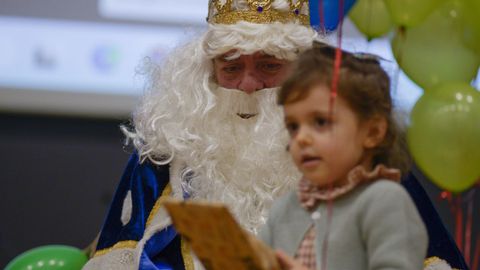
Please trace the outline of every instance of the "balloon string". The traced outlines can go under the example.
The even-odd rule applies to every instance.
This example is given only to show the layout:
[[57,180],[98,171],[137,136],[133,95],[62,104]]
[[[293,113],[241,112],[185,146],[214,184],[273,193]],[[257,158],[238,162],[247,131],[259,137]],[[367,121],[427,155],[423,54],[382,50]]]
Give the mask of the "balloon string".
[[[344,12],[343,14],[344,6],[344,0],[339,0],[339,23],[337,29],[337,40],[338,44],[335,53],[335,57],[333,75],[331,88],[331,92],[329,104],[329,111],[330,119],[333,119],[335,101],[337,97],[339,77],[342,58],[342,31]],[[333,213],[333,199],[329,199],[327,205],[327,224],[325,232],[325,236],[324,240],[322,244],[322,255],[321,268],[319,269],[326,270],[327,268],[327,255],[330,229]],[[330,181],[329,187],[329,191],[333,191],[333,181]]]
[[463,215],[461,205],[461,195],[458,195],[457,200],[456,198],[455,213],[455,240],[457,244],[457,245],[462,253],[463,253]]
[[468,203],[467,214],[467,218],[465,232],[465,244],[464,251],[465,259],[467,262],[471,262],[471,250],[472,232],[473,212],[473,204],[474,200],[473,199],[475,190],[473,189],[467,196]]
[[319,11],[320,29],[319,28],[320,33],[325,34],[326,30],[325,23],[324,13],[323,0],[319,0],[319,8],[318,6]]
[[336,99],[338,91],[338,87],[342,57],[342,37],[343,19],[344,13],[343,15],[344,4],[344,0],[339,0],[339,22],[337,30],[337,47],[335,53],[335,57],[333,75],[331,86],[330,105],[329,112],[333,115],[333,109],[334,103]]
[[333,76],[331,85],[331,89],[329,107],[330,119],[332,119],[333,115],[335,101],[338,94],[338,88],[339,76],[342,58],[342,52],[340,47],[337,47],[335,54],[335,60],[334,65]]
[[471,269],[476,270],[474,269],[479,269],[479,265],[480,249],[480,235],[477,235],[475,248],[475,252],[474,255]]

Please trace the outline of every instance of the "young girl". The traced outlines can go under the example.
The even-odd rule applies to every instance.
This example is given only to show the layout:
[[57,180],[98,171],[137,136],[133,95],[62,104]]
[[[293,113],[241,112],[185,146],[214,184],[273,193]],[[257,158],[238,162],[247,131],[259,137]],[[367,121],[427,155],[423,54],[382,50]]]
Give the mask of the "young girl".
[[344,52],[338,78],[338,96],[332,100],[331,88],[335,55],[335,48],[317,42],[313,48],[301,55],[292,76],[286,81],[279,93],[279,104],[284,106],[285,123],[290,135],[289,150],[296,165],[303,175],[297,190],[275,202],[266,225],[260,233],[262,240],[279,251],[277,256],[284,269],[360,270],[365,269],[400,269],[409,270],[422,269],[427,249],[427,233],[415,206],[407,193],[399,183],[401,171],[407,170],[401,138],[393,116],[388,77],[377,60]]

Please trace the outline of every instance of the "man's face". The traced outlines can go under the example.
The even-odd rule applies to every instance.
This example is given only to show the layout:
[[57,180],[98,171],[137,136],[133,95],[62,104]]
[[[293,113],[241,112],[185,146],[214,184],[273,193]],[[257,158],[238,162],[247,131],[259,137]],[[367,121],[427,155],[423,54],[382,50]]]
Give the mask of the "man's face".
[[237,89],[249,94],[262,89],[276,87],[281,84],[288,74],[290,65],[290,61],[278,59],[273,56],[265,54],[261,52],[257,52],[251,55],[242,55],[235,59],[227,60],[228,56],[232,55],[236,51],[230,51],[214,59],[214,70],[217,83],[222,87],[232,89]]

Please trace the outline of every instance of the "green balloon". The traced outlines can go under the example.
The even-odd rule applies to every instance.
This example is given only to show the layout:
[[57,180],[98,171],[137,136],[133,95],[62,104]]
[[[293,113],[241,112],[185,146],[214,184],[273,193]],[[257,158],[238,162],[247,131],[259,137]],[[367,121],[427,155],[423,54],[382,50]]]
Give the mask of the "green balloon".
[[480,93],[469,85],[462,83],[457,83],[446,85],[425,93],[415,105],[411,115],[411,124],[407,132],[407,136],[409,148],[416,163],[429,179],[443,189],[455,192],[460,192],[466,190],[480,180]]
[[441,6],[419,26],[401,31],[397,31],[394,38],[391,43],[394,56],[402,69],[409,78],[420,86],[425,89],[431,89],[444,83],[453,82],[469,82],[476,77],[480,61],[478,54],[465,46],[461,38],[461,17],[463,8],[463,4],[461,0],[451,0]]
[[480,13],[480,0],[464,0],[465,2],[463,26],[463,40],[465,45],[476,52],[480,55],[480,21],[479,17]]
[[416,26],[424,20],[438,6],[445,0],[384,0],[386,5],[395,24],[399,26],[410,27]]
[[5,270],[55,270],[59,269],[68,270],[80,270],[84,266],[88,259],[85,253],[78,249],[73,247],[60,245],[50,245],[35,248],[21,254],[15,258],[6,266]]
[[349,16],[352,21],[359,30],[361,32],[369,38],[367,39],[371,39],[382,36],[389,32],[393,27],[393,23],[389,13],[383,0],[358,0],[349,13]]

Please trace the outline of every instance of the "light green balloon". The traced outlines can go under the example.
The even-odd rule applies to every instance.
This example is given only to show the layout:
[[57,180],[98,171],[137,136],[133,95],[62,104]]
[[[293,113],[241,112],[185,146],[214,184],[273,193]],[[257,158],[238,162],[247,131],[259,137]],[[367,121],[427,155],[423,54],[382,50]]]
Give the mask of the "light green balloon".
[[349,13],[349,16],[352,21],[359,30],[361,32],[366,35],[368,39],[371,39],[382,36],[389,32],[393,27],[393,23],[386,7],[384,0],[357,0],[357,1]]
[[394,56],[402,69],[410,79],[425,89],[431,89],[444,83],[453,82],[465,82],[469,83],[476,76],[480,62],[480,58],[476,52],[466,47],[462,41],[461,34],[462,17],[463,4],[461,0],[451,0],[441,6],[433,13],[421,24],[416,27],[396,32],[395,36],[391,43]]
[[60,245],[51,245],[34,248],[19,255],[15,258],[6,266],[5,270],[80,270],[84,266],[88,259],[85,253],[78,249],[73,247]]
[[464,0],[465,2],[463,26],[463,40],[466,46],[471,49],[475,51],[476,53],[480,55],[480,0]]
[[480,180],[480,93],[467,84],[460,83],[446,85],[426,92],[414,106],[411,116],[411,124],[407,132],[407,136],[409,148],[416,163],[431,181],[443,189],[455,192],[460,192],[466,190]]
[[399,26],[412,27],[417,25],[427,18],[429,14],[431,14],[433,10],[441,4],[445,0],[384,0],[386,5],[395,24]]

